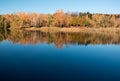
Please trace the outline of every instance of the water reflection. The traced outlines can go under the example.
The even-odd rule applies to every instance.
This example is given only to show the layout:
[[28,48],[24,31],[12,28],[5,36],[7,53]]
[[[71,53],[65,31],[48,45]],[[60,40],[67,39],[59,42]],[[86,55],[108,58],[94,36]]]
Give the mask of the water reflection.
[[[97,45],[93,46],[87,44],[120,44],[120,34],[119,32],[113,33],[64,33],[60,32],[56,33],[45,33],[38,31],[32,31],[16,30],[12,30],[8,31],[4,30],[0,32],[0,62],[0,81],[120,81],[120,76],[119,78],[120,72],[120,46],[118,45]],[[63,48],[60,50],[55,48],[54,45],[58,48]],[[68,47],[70,48],[65,48],[65,44]],[[39,43],[45,43],[43,44],[37,44]],[[8,40],[6,41],[3,40]],[[72,45],[77,45],[75,46]],[[89,45],[87,46],[84,45]]]
[[37,31],[32,31],[18,30],[14,30],[6,31],[0,30],[0,41],[7,40],[13,43],[13,44],[15,43],[19,43],[24,45],[27,44],[32,44],[45,43],[49,44],[54,43],[54,45],[58,48],[62,48],[65,43],[66,47],[69,47],[69,44],[80,45],[96,44],[120,44],[120,32],[112,33],[91,33],[87,32],[86,34],[86,32],[82,33],[84,32],[78,33],[65,33],[61,32],[55,33],[48,33]]

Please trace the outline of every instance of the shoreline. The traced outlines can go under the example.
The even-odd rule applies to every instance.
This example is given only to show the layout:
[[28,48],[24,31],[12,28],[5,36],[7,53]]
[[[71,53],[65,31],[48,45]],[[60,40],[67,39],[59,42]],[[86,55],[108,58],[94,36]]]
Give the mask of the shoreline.
[[114,28],[110,27],[106,28],[99,27],[101,28],[94,28],[80,27],[62,27],[64,28],[56,27],[43,27],[39,28],[33,27],[29,28],[27,27],[25,28],[10,28],[10,30],[15,29],[21,29],[19,30],[23,29],[27,31],[39,31],[44,32],[48,33],[46,32],[53,33],[58,32],[71,33],[78,33],[82,32],[85,33],[83,32],[90,33],[119,33],[120,32],[120,28]]
[[57,27],[45,27],[37,28],[33,27],[31,28],[24,28],[25,30],[30,31],[36,31],[47,32],[45,33],[50,32],[51,33],[60,32],[73,33],[78,33],[82,32],[85,33],[83,32],[90,33],[116,33],[120,32],[120,28],[109,28],[111,27],[107,28],[94,28],[80,27],[81,28],[75,27],[68,27],[70,28],[65,27],[61,28]]
[[39,28],[34,27],[30,28],[23,28],[26,30],[31,31],[35,31],[48,32],[82,32],[87,29],[85,28],[87,27],[80,27],[82,28],[74,27],[67,27],[69,28],[65,27],[62,28],[58,27],[43,27]]

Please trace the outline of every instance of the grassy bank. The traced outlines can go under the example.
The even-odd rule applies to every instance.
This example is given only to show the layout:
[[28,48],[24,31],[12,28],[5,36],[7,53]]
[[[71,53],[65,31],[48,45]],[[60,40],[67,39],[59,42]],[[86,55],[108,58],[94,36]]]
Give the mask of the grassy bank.
[[72,27],[68,28],[64,27],[65,28],[53,27],[43,27],[39,28],[33,27],[31,28],[25,28],[25,30],[29,30],[33,31],[38,30],[42,32],[81,32],[85,30],[86,28],[85,27],[83,28]]
[[50,33],[54,32],[52,33],[57,32],[62,32],[75,33],[83,32],[94,33],[119,33],[120,32],[120,28],[94,28],[80,27],[82,28],[75,27],[65,28],[67,27],[62,28],[56,27],[43,27],[39,28],[33,27],[31,28],[26,28],[24,29],[30,31],[34,31],[38,30],[42,32],[50,32]]

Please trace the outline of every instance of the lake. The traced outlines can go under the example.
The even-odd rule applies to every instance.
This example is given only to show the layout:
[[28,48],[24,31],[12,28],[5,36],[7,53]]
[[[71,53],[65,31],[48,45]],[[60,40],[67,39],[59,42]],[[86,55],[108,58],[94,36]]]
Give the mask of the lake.
[[55,33],[46,33],[38,31],[13,30],[9,31],[0,31],[0,81],[120,81],[120,33],[114,33],[116,34],[111,33],[109,34],[99,33],[93,34],[95,33],[65,33],[61,32]]

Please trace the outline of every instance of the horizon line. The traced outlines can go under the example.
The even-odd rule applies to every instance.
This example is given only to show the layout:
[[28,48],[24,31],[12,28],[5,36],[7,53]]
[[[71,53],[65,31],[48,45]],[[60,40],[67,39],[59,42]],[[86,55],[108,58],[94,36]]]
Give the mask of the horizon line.
[[0,13],[0,15],[12,14],[21,13],[31,13],[44,14],[53,14],[60,10],[63,10],[64,13],[79,13],[77,14],[81,13],[85,13],[96,14],[107,14],[112,15],[112,14],[116,15],[120,15],[120,13],[107,13],[99,12],[95,12],[83,11],[71,11],[67,10],[69,11],[65,11],[62,9],[58,9],[53,12],[44,12],[32,11],[34,12],[30,11],[24,11],[12,12],[8,13],[10,12],[6,13]]

